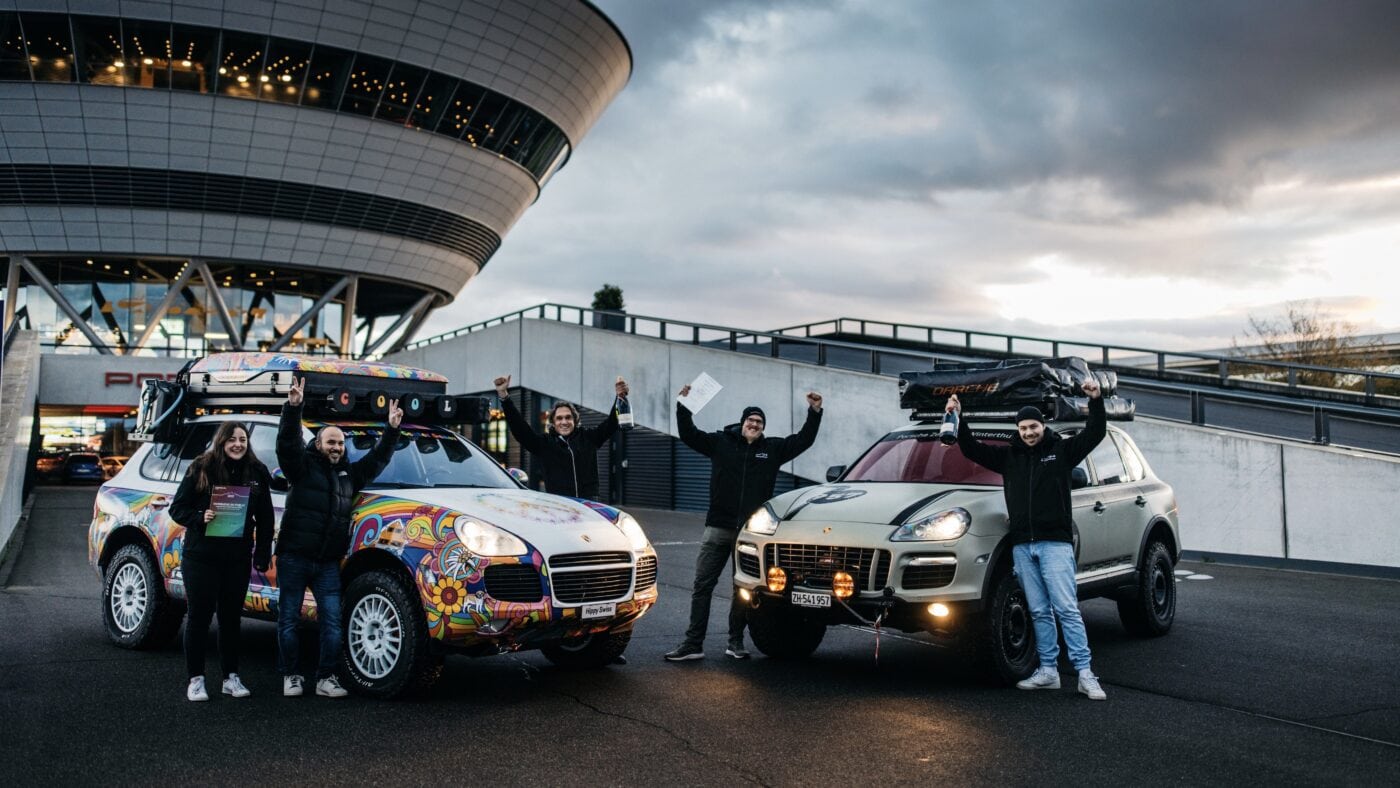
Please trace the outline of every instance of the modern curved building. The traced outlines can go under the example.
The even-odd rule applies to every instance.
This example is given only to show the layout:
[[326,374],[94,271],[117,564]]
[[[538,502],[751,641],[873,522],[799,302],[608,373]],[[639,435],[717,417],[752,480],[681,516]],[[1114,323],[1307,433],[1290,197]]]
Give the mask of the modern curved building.
[[386,352],[408,340],[432,309],[450,302],[481,268],[630,77],[631,53],[623,36],[597,8],[581,0],[4,0],[0,9],[0,252],[8,257],[4,326],[38,330],[46,351],[190,356],[218,349],[285,349],[359,356]]

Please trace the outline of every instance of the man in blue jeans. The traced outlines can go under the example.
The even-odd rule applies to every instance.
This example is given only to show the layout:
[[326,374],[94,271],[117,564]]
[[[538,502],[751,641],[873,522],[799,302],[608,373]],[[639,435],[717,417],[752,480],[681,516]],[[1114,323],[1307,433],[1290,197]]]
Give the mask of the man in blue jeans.
[[394,451],[403,414],[395,399],[389,402],[388,425],[374,448],[354,464],[346,461],[344,432],[336,426],[324,426],[310,443],[302,444],[302,409],[305,380],[294,380],[281,415],[277,440],[277,455],[280,468],[292,486],[288,494],[277,538],[276,574],[278,585],[278,668],[283,677],[284,696],[295,697],[303,695],[302,677],[298,668],[299,650],[298,627],[305,590],[309,587],[315,600],[320,633],[316,694],[334,698],[348,694],[335,676],[336,661],[341,650],[342,626],[340,563],[350,548],[351,513],[358,493],[385,469]]
[[[1084,430],[1067,439],[1046,428],[1041,410],[1029,405],[1017,413],[1017,433],[1004,448],[985,445],[976,439],[964,419],[959,419],[958,446],[966,458],[1002,475],[1015,570],[1030,608],[1039,659],[1038,671],[1017,684],[1018,689],[1059,689],[1057,618],[1063,631],[1069,658],[1078,673],[1078,691],[1093,700],[1106,700],[1106,695],[1091,668],[1091,656],[1077,598],[1071,496],[1071,472],[1107,434],[1105,408],[1098,383],[1091,377],[1080,386],[1089,399],[1088,418]],[[948,412],[960,411],[959,399],[953,394],[945,407]]]

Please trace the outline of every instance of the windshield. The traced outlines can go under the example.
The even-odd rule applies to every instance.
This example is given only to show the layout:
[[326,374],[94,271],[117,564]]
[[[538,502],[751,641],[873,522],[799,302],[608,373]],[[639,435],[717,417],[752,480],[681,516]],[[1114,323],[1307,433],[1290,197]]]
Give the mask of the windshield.
[[[411,430],[402,432],[388,467],[367,487],[374,488],[472,487],[504,488],[513,489],[519,486],[498,464],[483,451],[454,433],[442,431]],[[345,428],[348,460],[353,463],[365,455],[378,442],[379,430]]]
[[[1002,476],[968,460],[955,445],[944,445],[937,440],[937,433],[929,431],[894,433],[887,435],[871,448],[847,473],[840,481],[847,482],[908,482],[951,484],[1002,485]],[[1006,445],[1006,441],[984,440],[987,445]]]

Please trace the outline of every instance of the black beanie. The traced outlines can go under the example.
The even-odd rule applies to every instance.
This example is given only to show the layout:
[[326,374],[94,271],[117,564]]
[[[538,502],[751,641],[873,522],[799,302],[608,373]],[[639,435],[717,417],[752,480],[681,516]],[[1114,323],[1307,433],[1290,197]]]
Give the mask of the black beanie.
[[764,421],[766,427],[766,417],[763,410],[756,406],[748,406],[743,411],[741,418],[741,423],[752,415],[756,415]]
[[1026,420],[1035,420],[1043,424],[1045,420],[1041,411],[1036,406],[1025,406],[1018,411],[1016,418],[1016,424]]

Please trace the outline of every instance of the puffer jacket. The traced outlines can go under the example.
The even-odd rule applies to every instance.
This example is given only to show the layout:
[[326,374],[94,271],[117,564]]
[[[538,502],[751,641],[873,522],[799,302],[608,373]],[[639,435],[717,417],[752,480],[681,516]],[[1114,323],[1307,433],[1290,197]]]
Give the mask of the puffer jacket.
[[566,437],[552,432],[542,435],[536,432],[519,411],[511,398],[505,398],[502,402],[507,423],[511,433],[524,449],[536,457],[544,466],[544,482],[548,493],[597,501],[599,494],[599,482],[597,466],[597,452],[617,430],[618,424],[615,410],[596,428],[586,428],[579,425]]
[[199,461],[191,464],[180,484],[168,510],[170,518],[185,528],[181,555],[209,560],[247,560],[251,552],[255,567],[267,567],[270,561],[275,515],[271,494],[271,475],[262,462],[246,460],[240,463],[227,463],[231,478],[225,483],[250,487],[243,533],[238,537],[207,536],[203,513],[210,508],[212,488],[198,490]]
[[1073,513],[1071,499],[1071,470],[1084,460],[1106,435],[1106,413],[1103,398],[1089,398],[1089,410],[1085,428],[1072,437],[1063,438],[1047,426],[1044,436],[1035,446],[1027,446],[1018,435],[1013,436],[1007,446],[988,446],[975,439],[965,420],[959,420],[958,445],[965,457],[989,469],[1002,474],[1012,544],[1045,541],[1073,542]]
[[676,414],[680,438],[688,446],[711,459],[710,503],[705,526],[739,530],[748,518],[772,496],[780,466],[795,458],[813,445],[820,425],[822,412],[809,408],[804,424],[799,432],[783,438],[763,437],[751,443],[745,440],[737,423],[719,431],[706,433],[696,429],[690,410],[678,402]]
[[302,444],[301,407],[284,404],[277,439],[277,456],[282,471],[292,486],[286,500],[277,542],[277,555],[290,554],[322,561],[337,560],[346,556],[350,544],[351,516],[358,493],[381,473],[390,461],[399,435],[399,429],[387,425],[374,448],[353,464],[343,457],[334,466],[315,446],[315,440]]

